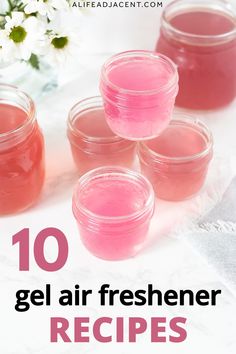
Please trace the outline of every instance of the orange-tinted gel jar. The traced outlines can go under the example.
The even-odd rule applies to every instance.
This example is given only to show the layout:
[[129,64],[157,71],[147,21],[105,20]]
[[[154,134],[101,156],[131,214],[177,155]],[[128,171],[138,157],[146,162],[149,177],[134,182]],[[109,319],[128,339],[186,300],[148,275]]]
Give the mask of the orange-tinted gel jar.
[[178,201],[187,199],[196,195],[203,186],[207,175],[209,165],[213,155],[213,140],[212,135],[208,127],[199,120],[186,116],[173,119],[167,129],[158,137],[147,142],[143,142],[139,144],[139,155],[141,167],[143,174],[149,179],[153,186],[156,194],[161,199],[172,201]]
[[30,97],[16,88],[11,86],[1,84],[0,87],[0,215],[10,214],[19,212],[31,206],[36,200],[39,195],[43,185],[45,168],[44,167],[44,140],[36,119],[34,104]]
[[136,152],[136,142],[124,139],[116,135],[109,127],[105,119],[105,115],[101,97],[97,96],[82,100],[73,107],[69,113],[67,134],[70,142],[72,154],[76,165],[80,174],[81,175],[95,168],[105,166],[114,165],[132,168],[134,164]]

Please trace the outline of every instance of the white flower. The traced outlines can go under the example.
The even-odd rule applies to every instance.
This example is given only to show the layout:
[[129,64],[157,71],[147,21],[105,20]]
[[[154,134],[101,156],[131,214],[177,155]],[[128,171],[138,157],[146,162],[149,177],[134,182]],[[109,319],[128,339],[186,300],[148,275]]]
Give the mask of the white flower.
[[9,4],[7,0],[4,0],[0,1],[0,12],[1,14],[5,14],[9,9]]
[[23,4],[27,5],[26,6],[24,10],[26,14],[38,13],[43,16],[47,16],[50,20],[54,17],[55,13],[56,10],[60,10],[67,9],[69,5],[67,0],[23,0]]
[[26,18],[22,12],[12,12],[11,16],[6,16],[6,21],[5,28],[1,34],[1,46],[5,57],[13,57],[17,59],[29,60],[32,53],[38,54],[40,52],[41,44],[45,39],[44,34],[44,29],[41,25],[39,21],[33,16]]
[[65,64],[69,59],[73,58],[76,53],[78,49],[78,44],[77,37],[73,34],[69,34],[60,33],[50,36],[49,42],[48,40],[47,55],[48,59],[53,63],[60,65]]
[[2,30],[0,30],[0,63],[2,62],[6,62],[8,60],[8,56],[6,52],[3,48],[4,42],[5,42],[5,38],[4,31]]
[[79,46],[78,31],[74,31],[72,27],[65,27],[65,23],[66,13],[62,14],[63,13],[58,13],[54,20],[49,23],[48,28],[48,40],[46,48],[48,59],[55,63],[59,65],[66,63],[70,59],[75,57],[78,51]]

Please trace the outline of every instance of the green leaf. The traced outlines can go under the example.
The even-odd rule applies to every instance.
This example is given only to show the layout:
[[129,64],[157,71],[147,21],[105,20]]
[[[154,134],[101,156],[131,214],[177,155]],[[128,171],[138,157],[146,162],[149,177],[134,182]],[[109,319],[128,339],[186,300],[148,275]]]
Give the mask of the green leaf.
[[39,70],[40,68],[39,63],[39,59],[37,55],[33,54],[31,54],[31,56],[29,60],[30,65],[35,69]]

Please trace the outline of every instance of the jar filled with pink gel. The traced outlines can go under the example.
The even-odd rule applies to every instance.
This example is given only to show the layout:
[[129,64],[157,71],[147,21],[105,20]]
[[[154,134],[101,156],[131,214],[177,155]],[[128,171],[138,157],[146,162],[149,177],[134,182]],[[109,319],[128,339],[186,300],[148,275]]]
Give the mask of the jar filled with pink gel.
[[114,134],[109,127],[106,121],[104,112],[103,103],[101,97],[98,96],[85,99],[76,104],[69,112],[67,134],[69,139],[74,160],[81,175],[92,169],[103,166],[110,165],[119,165],[125,167],[132,168],[134,163],[136,152],[136,143],[132,141],[126,140]]
[[217,109],[225,106],[232,102],[236,96],[236,10],[234,5],[235,1],[209,0],[174,0],[167,5],[162,14],[160,35],[156,47],[157,52],[161,53],[168,56],[175,62],[178,67],[180,88],[176,101],[176,105],[190,109],[202,110]]
[[158,137],[147,142],[143,142],[139,144],[139,157],[142,171],[146,177],[150,180],[154,188],[156,194],[159,198],[170,201],[178,201],[193,197],[202,187],[205,181],[209,164],[213,155],[213,141],[211,133],[207,127],[199,120],[187,117],[180,117],[172,120],[166,130]]
[[128,51],[111,57],[103,66],[101,74],[100,89],[103,98],[106,117],[108,123],[110,127],[117,135],[130,140],[145,140],[153,138],[157,136],[166,128],[169,123],[178,91],[178,74],[176,65],[166,56],[149,51]]
[[141,249],[143,244],[146,239],[150,223],[154,210],[154,191],[149,181],[140,174],[125,168],[117,167],[104,167],[90,171],[80,178],[75,190],[73,198],[73,211],[79,228],[81,239],[88,250],[94,255],[100,258],[108,260],[116,260],[125,259],[134,256]]

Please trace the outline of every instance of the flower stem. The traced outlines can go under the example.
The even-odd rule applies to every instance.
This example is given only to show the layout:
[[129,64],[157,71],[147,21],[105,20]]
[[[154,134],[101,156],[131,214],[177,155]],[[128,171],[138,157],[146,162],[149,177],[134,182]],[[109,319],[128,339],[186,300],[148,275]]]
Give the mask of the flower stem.
[[9,11],[12,11],[14,7],[11,1],[12,0],[8,0],[9,7]]
[[5,15],[9,15],[10,16],[12,11],[16,10],[18,11],[22,11],[24,8],[25,7],[21,0],[7,0],[8,4],[8,6],[9,10],[7,11]]

